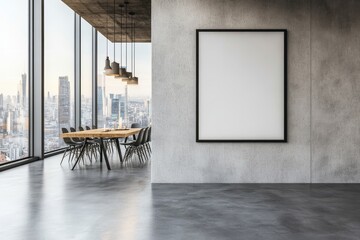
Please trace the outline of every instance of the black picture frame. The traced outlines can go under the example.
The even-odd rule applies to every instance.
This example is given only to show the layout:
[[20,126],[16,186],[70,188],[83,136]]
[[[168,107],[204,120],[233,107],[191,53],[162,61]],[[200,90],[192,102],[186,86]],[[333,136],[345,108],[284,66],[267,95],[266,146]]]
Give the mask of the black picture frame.
[[[196,142],[227,142],[232,143],[230,142],[249,143],[288,143],[287,120],[287,94],[288,96],[287,89],[287,72],[288,74],[287,63],[288,59],[287,54],[287,42],[288,38],[287,29],[196,29]],[[284,109],[284,135],[282,139],[221,139],[200,139],[199,136],[199,75],[199,34],[202,32],[280,32],[284,33]]]

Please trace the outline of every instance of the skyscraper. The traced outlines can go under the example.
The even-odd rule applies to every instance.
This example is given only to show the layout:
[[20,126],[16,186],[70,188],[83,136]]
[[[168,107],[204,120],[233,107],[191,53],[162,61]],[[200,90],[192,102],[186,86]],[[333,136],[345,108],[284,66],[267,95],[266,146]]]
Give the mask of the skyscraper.
[[1,92],[0,97],[0,112],[4,111],[3,110],[4,104],[4,96]]
[[103,94],[102,90],[103,91],[101,86],[98,86],[97,91],[97,101],[98,115],[102,115],[103,113]]
[[64,127],[68,128],[70,124],[70,116],[71,112],[70,105],[70,83],[68,79],[68,76],[60,76],[59,79],[59,84],[58,105],[58,115],[59,127],[59,131],[60,133],[62,127]]
[[11,134],[9,135],[13,134],[14,128],[14,111],[9,111],[7,117],[7,124],[6,122],[7,126],[6,124],[7,128],[7,134]]
[[124,97],[120,94],[110,94],[111,108],[111,116],[112,120],[116,120],[118,121],[120,116],[124,121],[126,112],[125,111],[125,97]]
[[118,120],[120,108],[120,101],[119,103],[120,99],[119,96],[116,94],[110,94],[111,108],[111,118],[114,120]]
[[102,126],[104,125],[103,108],[103,91],[101,86],[98,86],[97,91],[97,103],[98,119],[98,126]]
[[25,109],[27,105],[27,76],[25,73],[21,75],[20,88],[19,90],[20,94],[20,102],[21,106]]
[[125,125],[128,125],[129,124],[128,111],[128,87],[127,89],[128,85],[126,83],[125,85],[125,92],[124,107],[124,119]]

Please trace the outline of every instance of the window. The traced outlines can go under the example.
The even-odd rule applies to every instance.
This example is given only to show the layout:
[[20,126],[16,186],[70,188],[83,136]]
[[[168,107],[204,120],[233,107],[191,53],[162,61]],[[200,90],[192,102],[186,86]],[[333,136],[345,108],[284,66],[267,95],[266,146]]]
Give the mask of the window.
[[0,27],[1,31],[0,44],[0,85],[2,86],[0,90],[0,164],[23,158],[29,156],[29,99],[28,88],[29,84],[28,75],[28,41],[29,11],[28,0],[16,0],[12,1],[0,1]]
[[106,111],[105,110],[106,100],[104,94],[105,96],[105,80],[104,69],[103,71],[105,59],[107,55],[105,49],[106,51],[106,39],[99,31],[97,35],[98,36],[97,45],[98,43],[97,50],[97,68],[98,66],[97,75],[98,73],[97,80],[98,81],[97,88],[97,111],[98,127],[105,127],[105,122],[104,115]]
[[129,124],[134,123],[139,123],[141,127],[146,127],[151,125],[151,75],[152,77],[151,68],[151,43],[136,43],[136,75],[139,79],[139,85],[129,85],[127,92],[129,100],[128,101],[128,118]]
[[81,124],[83,127],[88,126],[92,127],[92,27],[89,23],[82,19],[81,20]]
[[63,141],[59,136],[61,132],[61,128],[68,128],[74,125],[74,36],[74,12],[60,0],[45,0],[44,5],[44,78],[44,88],[45,92],[44,107],[44,122],[45,152],[52,151],[64,146]]
[[[75,127],[75,110],[81,110],[81,126],[93,126],[93,111],[92,106],[93,100],[92,77],[93,55],[97,54],[98,64],[97,86],[98,127],[118,127],[121,123],[127,127],[134,123],[139,123],[144,127],[151,123],[151,43],[136,43],[136,74],[139,78],[139,86],[128,85],[120,79],[104,76],[103,72],[105,58],[108,54],[112,62],[114,58],[114,44],[110,42],[106,53],[107,40],[102,34],[98,33],[98,51],[93,53],[92,25],[81,19],[81,44],[80,55],[81,97],[81,109],[75,109],[75,13],[65,4],[60,0],[44,0],[44,46],[38,46],[33,49],[29,49],[29,26],[30,12],[28,0],[14,0],[12,1],[0,1],[0,26],[2,33],[0,40],[0,83],[1,87],[0,92],[0,164],[2,164],[23,158],[30,157],[31,151],[29,142],[30,128],[29,116],[33,109],[40,108],[38,105],[30,106],[29,70],[34,67],[38,70],[44,68],[44,148],[46,153],[65,147],[63,139],[59,137],[63,128]],[[44,51],[44,66],[29,66],[29,52],[41,53],[43,47]],[[120,43],[115,43],[116,61],[120,63]],[[130,43],[128,49],[128,62],[130,66]],[[36,28],[40,28],[42,23],[35,21]],[[126,46],[124,42],[122,52],[125,53]],[[34,145],[39,144],[39,139],[35,139]],[[124,56],[123,65],[127,64]],[[43,79],[34,79],[35,82]],[[128,66],[128,72],[132,67]]]
[[[98,87],[97,91],[98,97],[98,127],[118,127],[120,122],[126,126],[130,127],[132,123],[139,123],[143,128],[151,124],[151,43],[136,43],[136,76],[139,77],[139,85],[128,85],[119,79],[113,77],[103,76],[105,60],[107,55],[106,50],[106,39],[102,34],[98,33]],[[116,43],[116,61],[120,63],[120,44]],[[111,63],[113,60],[113,43],[109,42],[109,56]],[[128,44],[128,66],[127,70],[131,72],[130,59],[130,44]],[[126,46],[123,42],[123,53],[125,53]],[[123,65],[125,65],[125,56],[123,59]]]

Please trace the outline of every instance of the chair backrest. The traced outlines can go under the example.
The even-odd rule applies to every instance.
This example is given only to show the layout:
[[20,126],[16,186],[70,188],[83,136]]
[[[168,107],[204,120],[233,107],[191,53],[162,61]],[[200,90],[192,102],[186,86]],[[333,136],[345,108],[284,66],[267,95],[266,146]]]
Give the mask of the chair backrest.
[[81,126],[79,126],[79,131],[84,131],[84,128]]
[[[130,128],[140,128],[141,127],[139,123],[132,123]],[[134,141],[135,140],[137,139],[135,134],[132,136]]]
[[[74,142],[70,139],[72,138],[63,138],[63,141],[66,142],[64,143],[68,145],[73,143]],[[62,133],[69,133],[69,132],[66,128],[62,128]]]
[[[76,142],[81,142],[82,140],[80,138],[74,137],[71,139]],[[70,127],[70,131],[72,132],[76,132],[76,129],[72,127]]]
[[86,126],[86,130],[90,130],[92,129],[88,126]]
[[132,123],[131,126],[131,128],[140,128],[141,127],[139,123]]
[[151,142],[151,127],[150,125],[148,132],[147,141],[145,142]]
[[138,146],[142,144],[144,132],[145,130],[145,128],[143,128],[139,131],[138,136],[136,140],[133,144],[133,145]]
[[145,128],[142,138],[141,144],[145,144],[148,138],[149,127],[148,127],[146,128]]

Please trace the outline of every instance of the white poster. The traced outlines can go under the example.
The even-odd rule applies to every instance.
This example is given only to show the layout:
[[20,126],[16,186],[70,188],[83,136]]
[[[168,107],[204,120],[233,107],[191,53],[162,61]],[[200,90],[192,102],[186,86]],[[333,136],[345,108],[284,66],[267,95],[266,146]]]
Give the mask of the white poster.
[[287,30],[197,30],[197,142],[212,142],[286,142],[286,65],[287,57],[286,46]]

